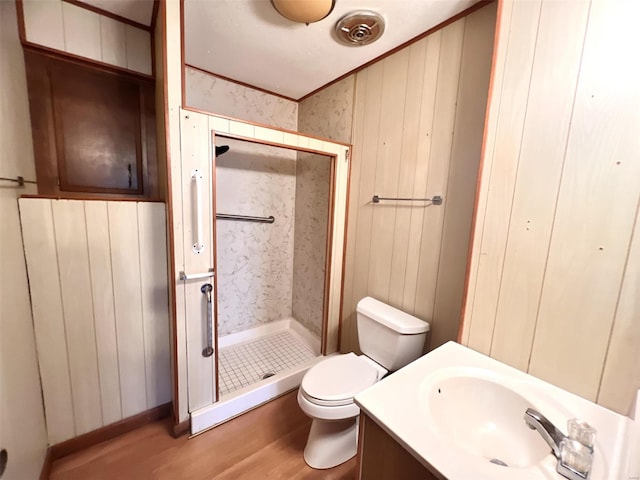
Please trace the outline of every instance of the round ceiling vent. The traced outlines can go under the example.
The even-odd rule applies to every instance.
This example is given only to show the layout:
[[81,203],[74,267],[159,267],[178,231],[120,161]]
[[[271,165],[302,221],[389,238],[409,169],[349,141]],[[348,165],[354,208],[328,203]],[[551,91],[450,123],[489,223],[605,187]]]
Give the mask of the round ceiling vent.
[[370,11],[355,11],[344,16],[337,22],[335,30],[338,38],[341,42],[347,45],[354,46],[367,45],[377,40],[383,34],[385,26],[384,19],[378,13]]

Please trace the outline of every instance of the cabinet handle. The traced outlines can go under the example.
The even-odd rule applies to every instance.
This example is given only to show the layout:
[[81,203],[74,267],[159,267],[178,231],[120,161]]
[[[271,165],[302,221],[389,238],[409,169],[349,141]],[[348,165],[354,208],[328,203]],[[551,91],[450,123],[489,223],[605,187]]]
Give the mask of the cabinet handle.
[[128,187],[131,188],[132,186],[132,170],[131,163],[129,163],[128,166]]

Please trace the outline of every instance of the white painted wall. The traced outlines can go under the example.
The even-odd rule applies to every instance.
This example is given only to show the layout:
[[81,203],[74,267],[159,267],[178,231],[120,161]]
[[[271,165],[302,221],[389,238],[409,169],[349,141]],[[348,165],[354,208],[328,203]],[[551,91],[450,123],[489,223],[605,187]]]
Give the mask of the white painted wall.
[[162,203],[111,201],[56,200],[29,198],[19,201],[25,252],[27,263],[49,443],[56,444],[171,401],[171,379],[170,366],[165,209]]
[[635,60],[640,39],[636,21],[640,13],[640,3],[633,0],[527,1],[504,0],[501,5],[500,25],[484,151],[484,164],[480,187],[462,341],[470,347],[623,414],[628,414],[640,382],[640,307],[637,296],[640,285],[640,219],[638,212],[640,197],[640,68]]
[[[0,182],[0,217],[2,226],[0,230],[0,447],[8,450],[8,465],[4,478],[11,479],[36,479],[39,475],[47,446],[47,442],[33,325],[30,304],[25,261],[23,252],[17,198],[22,193],[34,193],[35,188],[19,189],[13,187],[10,183]],[[0,5],[0,126],[0,176],[9,177],[22,176],[29,180],[35,180],[35,172],[23,57],[17,29],[16,7],[14,2],[2,1]]]
[[132,26],[92,11],[61,0],[23,0],[26,41],[32,43],[119,67],[148,75],[152,75],[151,37],[150,32]]

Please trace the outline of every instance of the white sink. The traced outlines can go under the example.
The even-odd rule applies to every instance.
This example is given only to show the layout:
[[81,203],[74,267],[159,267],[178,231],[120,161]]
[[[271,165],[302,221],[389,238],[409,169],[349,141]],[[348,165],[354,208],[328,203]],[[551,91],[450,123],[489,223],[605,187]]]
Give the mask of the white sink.
[[564,480],[556,471],[556,458],[538,432],[528,428],[524,420],[526,408],[534,408],[566,434],[567,419],[578,418],[585,420],[597,429],[592,475],[592,480],[620,480],[634,477],[625,473],[630,442],[631,420],[586,400],[453,342],[449,342],[382,380],[355,397],[356,404],[437,477],[452,480]]
[[512,390],[489,379],[486,372],[479,370],[471,377],[468,370],[462,372],[454,368],[426,378],[422,388],[422,395],[426,396],[426,413],[429,422],[436,433],[460,448],[497,465],[512,467],[529,467],[535,465],[551,453],[550,448],[538,433],[529,429],[523,418],[524,412],[529,408],[535,408],[530,401]]

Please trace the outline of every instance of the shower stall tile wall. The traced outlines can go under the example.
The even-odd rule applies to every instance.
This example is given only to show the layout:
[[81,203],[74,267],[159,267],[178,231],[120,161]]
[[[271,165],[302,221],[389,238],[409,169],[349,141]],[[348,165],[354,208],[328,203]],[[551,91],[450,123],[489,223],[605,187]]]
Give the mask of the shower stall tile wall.
[[296,164],[294,151],[228,139],[223,139],[220,144],[230,145],[230,150],[216,159],[216,199],[217,213],[265,217],[272,216],[276,219],[273,224],[253,223],[220,219],[216,222],[217,238],[218,335],[222,336],[256,327],[269,322],[291,317],[294,240],[295,183]]
[[296,165],[295,233],[293,268],[293,288],[292,309],[293,317],[314,334],[320,338],[322,330],[327,232],[327,225],[329,214],[330,161],[328,157],[305,152],[299,152]]

